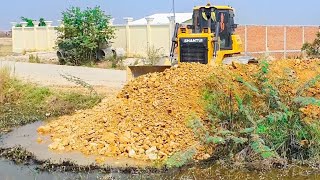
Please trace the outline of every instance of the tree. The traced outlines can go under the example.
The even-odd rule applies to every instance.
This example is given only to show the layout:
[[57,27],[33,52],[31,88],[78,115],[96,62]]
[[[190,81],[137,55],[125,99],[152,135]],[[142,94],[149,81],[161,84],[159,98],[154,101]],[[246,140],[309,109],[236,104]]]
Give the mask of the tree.
[[60,60],[60,64],[82,65],[86,63],[95,61],[95,56],[100,44],[107,43],[114,38],[114,28],[110,26],[110,22],[111,16],[105,14],[99,7],[89,8],[82,10],[78,7],[72,7],[62,13],[63,17],[63,26],[58,28],[57,29],[59,33],[57,43],[58,48],[63,52],[63,59]]
[[313,58],[320,58],[320,32],[318,32],[316,36],[316,38],[313,43],[305,43],[302,48],[302,51],[306,51],[306,52],[308,56],[308,57]]
[[[34,23],[33,22],[34,20],[29,18],[23,17],[21,17],[21,20],[25,22],[27,22],[27,23],[26,27],[34,27]],[[39,26],[46,26],[45,20],[44,18],[40,18],[39,21],[38,27]],[[17,27],[22,27],[22,26],[20,23],[15,26]]]
[[33,20],[29,18],[23,17],[21,17],[21,18],[22,21],[27,22],[26,28],[27,27],[34,27]]

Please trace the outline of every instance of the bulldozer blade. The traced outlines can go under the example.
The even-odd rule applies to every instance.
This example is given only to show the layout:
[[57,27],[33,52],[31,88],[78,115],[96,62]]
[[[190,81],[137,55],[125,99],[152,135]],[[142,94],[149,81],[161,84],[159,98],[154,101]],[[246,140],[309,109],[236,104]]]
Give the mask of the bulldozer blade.
[[242,64],[258,63],[257,59],[251,56],[233,56],[235,57],[230,57],[224,58],[222,63],[228,65],[232,64],[232,62],[236,62]]
[[127,69],[127,81],[129,81],[143,75],[150,73],[158,72],[162,72],[172,67],[171,65],[163,65],[161,66],[128,66]]

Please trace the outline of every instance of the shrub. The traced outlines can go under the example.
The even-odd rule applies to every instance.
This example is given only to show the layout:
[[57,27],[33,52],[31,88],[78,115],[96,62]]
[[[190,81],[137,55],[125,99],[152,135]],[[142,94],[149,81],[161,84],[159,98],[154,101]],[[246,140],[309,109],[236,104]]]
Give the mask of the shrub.
[[316,38],[313,43],[308,43],[308,42],[304,44],[303,43],[302,51],[306,51],[307,54],[309,58],[320,58],[320,32],[318,32],[316,36]]
[[109,25],[109,22],[111,18],[110,16],[105,14],[99,7],[91,8],[87,8],[86,10],[82,10],[77,7],[73,7],[62,13],[63,17],[63,26],[58,28],[57,29],[59,33],[57,44],[58,48],[64,52],[64,60],[59,62],[63,64],[80,65],[85,64],[89,62],[95,61],[96,57],[96,53],[98,49],[100,44],[108,44],[110,39],[114,38],[114,28]]
[[[207,104],[207,109],[209,116],[210,126],[204,125],[197,117],[190,120],[189,124],[202,143],[215,146],[219,157],[233,157],[243,156],[245,160],[250,161],[260,159],[280,158],[301,160],[319,158],[320,146],[320,122],[316,121],[308,121],[301,109],[307,106],[320,106],[320,100],[313,97],[306,96],[306,90],[315,86],[320,80],[320,74],[304,84],[299,84],[296,78],[289,73],[285,76],[274,78],[269,74],[269,64],[265,61],[261,61],[258,74],[243,73],[233,72],[225,68],[221,68],[208,82],[203,97]],[[292,90],[293,86],[297,90]]]
[[36,55],[30,54],[29,57],[29,62],[32,63],[40,63],[41,61],[38,55]]
[[94,89],[90,89],[90,94],[74,92],[55,91],[46,87],[41,87],[28,83],[21,82],[10,75],[10,68],[0,68],[0,133],[4,130],[17,126],[22,125],[36,121],[45,119],[48,117],[54,117],[72,113],[76,110],[90,108],[100,102],[102,97],[96,93],[91,93]]
[[163,49],[161,48],[155,48],[154,44],[153,46],[149,47],[147,51],[147,65],[156,65],[160,60],[162,56],[161,50]]
[[[21,17],[21,20],[25,22],[27,22],[27,23],[26,27],[34,27],[34,23],[33,22],[34,20],[29,18],[23,17]],[[39,21],[38,27],[39,26],[46,26],[45,20],[44,18],[40,18]],[[22,27],[22,25],[20,24],[18,24],[14,27]]]

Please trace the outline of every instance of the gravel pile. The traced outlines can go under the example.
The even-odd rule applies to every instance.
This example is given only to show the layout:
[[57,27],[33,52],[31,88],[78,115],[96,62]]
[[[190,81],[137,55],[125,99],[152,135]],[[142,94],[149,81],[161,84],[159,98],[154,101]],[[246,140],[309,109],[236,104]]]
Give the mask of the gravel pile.
[[[191,115],[197,115],[205,119],[205,114],[204,107],[201,101],[201,93],[204,86],[205,82],[214,71],[214,67],[197,64],[183,64],[177,68],[172,68],[160,73],[155,73],[137,78],[126,85],[115,99],[107,99],[92,109],[77,112],[71,116],[64,116],[38,129],[38,132],[42,134],[50,134],[54,142],[48,147],[53,150],[64,151],[80,151],[87,155],[95,155],[110,156],[114,157],[121,156],[146,160],[165,159],[175,152],[186,149],[197,144],[198,142],[191,129],[187,127],[186,122]],[[209,155],[205,153],[198,153],[196,158],[203,159]],[[204,152],[204,147],[197,146],[199,152]]]
[[[97,106],[92,109],[76,112],[74,115],[61,117],[37,129],[40,134],[50,134],[53,142],[49,146],[50,149],[58,151],[80,151],[87,155],[97,155],[101,157],[124,157],[135,158],[141,160],[164,160],[179,151],[186,150],[192,146],[196,146],[198,152],[194,159],[206,159],[213,150],[203,147],[195,136],[191,128],[187,128],[187,121],[193,115],[200,117],[207,126],[207,116],[201,96],[207,82],[211,75],[227,74],[224,78],[231,72],[241,76],[246,80],[254,74],[258,72],[259,68],[255,65],[235,65],[225,68],[221,68],[197,64],[182,64],[178,67],[169,69],[161,73],[155,73],[140,77],[128,83],[117,96],[112,99],[106,99]],[[320,73],[319,61],[315,60],[302,61],[298,60],[284,60],[271,62],[270,69],[269,78],[280,79],[284,76],[292,76],[293,79],[303,84]],[[304,112],[306,120],[313,120],[320,119],[320,107],[311,105],[301,109]],[[306,90],[304,95],[320,98],[320,83],[316,83],[316,85]],[[292,83],[292,87],[289,83],[279,87],[282,93],[295,93],[297,83]],[[238,83],[238,82],[230,77],[229,82]]]

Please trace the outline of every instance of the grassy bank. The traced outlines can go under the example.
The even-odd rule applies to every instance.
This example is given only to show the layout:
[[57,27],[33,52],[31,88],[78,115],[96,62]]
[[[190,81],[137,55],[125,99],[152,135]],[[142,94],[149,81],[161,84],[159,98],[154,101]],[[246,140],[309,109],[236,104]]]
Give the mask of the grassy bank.
[[[255,162],[267,162],[273,165],[284,165],[293,162],[314,163],[319,164],[320,156],[320,64],[319,60],[283,60],[271,62],[263,61],[256,65],[246,65],[234,64],[233,67],[218,67],[210,79],[206,79],[206,85],[203,92],[203,100],[205,101],[208,118],[204,120],[197,117],[191,116],[188,122],[189,127],[193,129],[195,136],[199,138],[200,142],[208,147],[215,148],[214,153],[209,155],[217,159],[225,160],[231,163],[244,164]],[[169,159],[170,166],[181,166],[187,162],[192,157],[191,150],[179,154],[179,158]]]
[[238,161],[250,162],[258,160],[273,159],[281,159],[287,162],[296,161],[315,160],[319,160],[320,146],[320,101],[319,97],[320,77],[320,66],[317,60],[304,61],[296,60],[288,60],[284,62],[274,62],[270,64],[266,61],[262,61],[259,65],[250,67],[246,66],[239,66],[232,70],[226,69],[221,69],[219,76],[213,75],[211,79],[208,81],[204,97],[207,103],[207,109],[212,128],[208,130],[201,129],[201,126],[192,126],[197,131],[206,131],[206,135],[202,138],[207,144],[216,146],[216,155]]
[[99,103],[102,97],[99,95],[87,93],[83,93],[68,91],[62,91],[50,89],[46,87],[39,87],[35,85],[22,82],[13,77],[10,76],[10,70],[3,67],[0,71],[0,132],[6,131],[13,127],[30,123],[39,120],[43,120],[50,117],[54,117],[72,113],[76,110],[90,108]]

